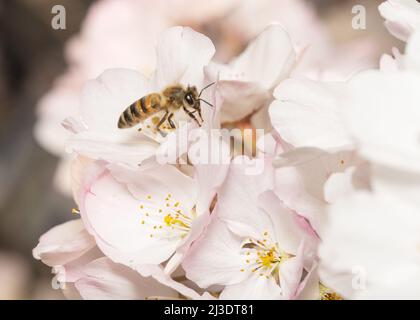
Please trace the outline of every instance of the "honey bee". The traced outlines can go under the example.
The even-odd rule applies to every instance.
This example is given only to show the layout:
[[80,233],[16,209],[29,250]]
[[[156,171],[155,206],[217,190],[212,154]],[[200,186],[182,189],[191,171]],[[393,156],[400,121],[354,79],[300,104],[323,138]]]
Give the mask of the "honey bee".
[[196,116],[197,114],[201,121],[203,121],[200,102],[203,102],[212,107],[214,106],[200,97],[204,90],[215,83],[211,83],[203,88],[199,94],[195,86],[187,86],[186,88],[180,84],[171,85],[166,88],[160,93],[150,93],[137,100],[127,107],[120,116],[118,122],[118,128],[122,129],[126,128],[130,128],[144,121],[160,111],[164,110],[165,112],[161,119],[157,121],[156,130],[162,134],[160,128],[166,120],[172,129],[175,129],[176,127],[172,119],[174,112],[181,109],[200,126],[199,121]]

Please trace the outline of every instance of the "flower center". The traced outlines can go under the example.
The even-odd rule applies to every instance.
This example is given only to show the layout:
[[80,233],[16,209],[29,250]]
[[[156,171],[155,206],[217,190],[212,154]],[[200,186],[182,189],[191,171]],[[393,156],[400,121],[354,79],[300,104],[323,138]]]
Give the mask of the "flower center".
[[145,226],[150,237],[169,238],[183,239],[190,231],[192,222],[195,217],[195,213],[185,209],[181,202],[172,199],[172,195],[168,194],[167,196],[161,199],[155,197],[149,194],[144,201],[138,206],[142,215],[140,223]]
[[268,232],[264,232],[262,237],[259,239],[250,238],[245,240],[242,245],[242,254],[244,255],[245,261],[247,267],[242,269],[241,272],[249,271],[253,273],[259,272],[259,276],[264,276],[268,278],[273,277],[278,281],[278,269],[281,263],[282,263],[291,257],[291,256],[279,248],[278,244],[272,240]]

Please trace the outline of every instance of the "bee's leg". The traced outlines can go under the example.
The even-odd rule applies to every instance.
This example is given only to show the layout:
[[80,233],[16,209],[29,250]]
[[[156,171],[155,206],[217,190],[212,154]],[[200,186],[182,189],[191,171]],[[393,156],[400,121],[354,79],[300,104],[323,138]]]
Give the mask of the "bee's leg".
[[168,118],[168,121],[172,129],[175,129],[176,127],[173,121],[172,122],[172,118],[174,115],[175,114],[171,113]]
[[165,114],[163,117],[162,117],[156,127],[157,131],[163,136],[166,136],[166,134],[165,134],[160,130],[160,126],[165,122],[168,116],[169,112],[167,110]]
[[202,122],[204,122],[201,112],[201,110],[200,109],[196,109]]
[[200,124],[196,117],[194,116],[193,112],[189,111],[184,105],[183,107],[184,111],[186,112],[189,117],[191,117],[200,127]]

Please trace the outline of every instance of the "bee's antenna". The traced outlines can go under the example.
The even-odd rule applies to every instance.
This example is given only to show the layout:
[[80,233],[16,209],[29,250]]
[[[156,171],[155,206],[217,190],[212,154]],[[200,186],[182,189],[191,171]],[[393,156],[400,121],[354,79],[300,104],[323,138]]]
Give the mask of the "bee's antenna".
[[198,99],[198,100],[203,102],[212,107],[215,107],[213,105],[205,100],[201,99]]
[[215,84],[215,82],[209,84],[208,85],[201,89],[200,93],[199,93],[198,97],[200,97],[204,90]]

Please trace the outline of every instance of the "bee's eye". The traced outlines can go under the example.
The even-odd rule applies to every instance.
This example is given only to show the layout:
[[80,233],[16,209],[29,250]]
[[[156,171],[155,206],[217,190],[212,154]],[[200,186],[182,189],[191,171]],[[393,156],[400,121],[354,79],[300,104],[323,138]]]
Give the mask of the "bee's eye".
[[193,104],[194,106],[194,99],[192,95],[193,94],[188,93],[187,95],[186,93],[185,99],[188,104],[192,106]]

